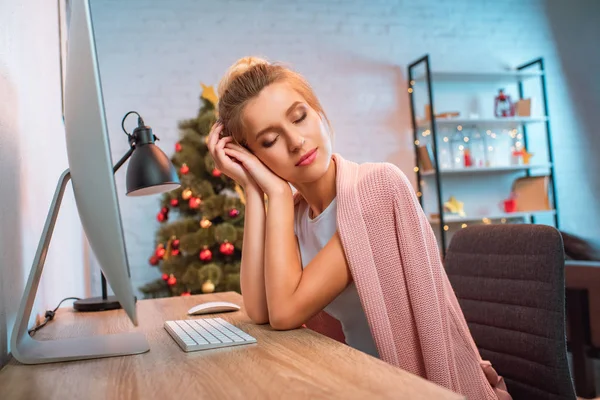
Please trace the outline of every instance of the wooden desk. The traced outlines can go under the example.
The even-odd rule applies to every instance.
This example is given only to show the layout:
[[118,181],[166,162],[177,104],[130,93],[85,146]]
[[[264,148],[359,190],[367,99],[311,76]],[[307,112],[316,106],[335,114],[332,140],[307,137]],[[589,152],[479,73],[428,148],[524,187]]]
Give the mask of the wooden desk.
[[187,353],[183,352],[162,326],[165,320],[196,318],[186,316],[187,309],[201,302],[223,300],[242,305],[242,297],[235,292],[207,295],[138,301],[139,327],[133,327],[122,309],[97,313],[78,313],[69,308],[61,309],[54,320],[36,334],[38,340],[84,335],[138,331],[145,333],[150,345],[150,351],[140,355],[38,365],[22,365],[13,359],[0,372],[0,398],[9,400],[50,399],[228,399],[234,398],[249,399],[338,398],[349,399],[354,398],[459,399],[463,397],[425,380],[308,329],[299,329],[291,331],[274,331],[267,325],[253,325],[243,310],[219,315],[257,338],[257,344]]

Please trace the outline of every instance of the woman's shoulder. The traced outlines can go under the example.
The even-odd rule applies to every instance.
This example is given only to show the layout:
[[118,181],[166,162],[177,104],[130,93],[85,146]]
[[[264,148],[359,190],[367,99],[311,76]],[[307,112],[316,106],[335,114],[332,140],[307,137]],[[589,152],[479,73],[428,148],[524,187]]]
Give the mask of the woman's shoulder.
[[357,187],[367,190],[373,190],[378,188],[384,192],[389,192],[400,186],[410,185],[408,179],[402,170],[396,165],[389,162],[371,162],[367,163],[359,164],[359,173],[357,177]]

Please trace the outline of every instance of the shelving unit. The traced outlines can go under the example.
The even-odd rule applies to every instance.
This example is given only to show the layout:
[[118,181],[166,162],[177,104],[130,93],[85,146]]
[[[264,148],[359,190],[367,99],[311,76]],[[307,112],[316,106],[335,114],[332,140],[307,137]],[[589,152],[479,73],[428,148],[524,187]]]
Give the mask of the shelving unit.
[[[512,128],[527,124],[546,122],[548,118],[544,117],[508,117],[503,119],[493,118],[485,118],[487,119],[479,118],[438,118],[435,123],[439,126],[446,126],[450,127],[455,126],[484,126],[492,128],[493,127],[501,127]],[[429,129],[432,124],[428,121],[424,121],[422,122],[418,122],[418,128],[425,129]]]
[[[547,223],[558,228],[559,224],[555,188],[554,169],[543,59],[539,58],[508,71],[483,72],[479,71],[433,71],[430,67],[430,55],[425,55],[408,66],[408,84],[416,161],[417,195],[438,238],[443,256],[446,252],[449,236],[455,231],[474,223],[486,224],[523,222],[530,223]],[[521,176],[548,176],[548,194],[550,209],[522,212],[504,212],[499,203],[510,195],[510,183]],[[514,101],[525,98],[524,93],[532,91],[539,94],[526,96],[537,102],[538,109],[529,116],[518,116],[502,118],[493,117],[493,97],[500,87],[511,93]],[[460,159],[452,149],[456,148],[463,152],[465,147],[474,146],[473,136],[477,139],[483,155],[478,164],[466,167],[455,163]],[[471,209],[464,216],[444,212],[444,204],[451,195],[461,199],[466,186],[472,191],[467,195]],[[492,163],[488,158],[495,147],[485,141],[498,138],[512,144],[505,162]],[[510,153],[515,150],[524,149],[530,153],[532,148],[536,148],[532,162],[515,164],[509,161]],[[423,165],[419,150],[422,145],[428,146],[433,169],[422,172],[418,166]],[[459,112],[458,117],[436,118],[436,112]],[[443,89],[458,97],[443,104]],[[417,106],[423,106],[424,113],[418,118]],[[476,97],[478,91],[486,93],[483,100]],[[464,142],[449,137],[460,137],[464,135]],[[467,111],[454,109],[462,105]],[[527,90],[533,84],[536,90]]]

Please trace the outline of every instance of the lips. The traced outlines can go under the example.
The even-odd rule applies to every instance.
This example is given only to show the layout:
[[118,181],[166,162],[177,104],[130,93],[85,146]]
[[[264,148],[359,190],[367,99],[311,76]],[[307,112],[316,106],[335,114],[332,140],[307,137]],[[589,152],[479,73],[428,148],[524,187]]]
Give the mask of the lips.
[[316,152],[317,148],[314,148],[301,157],[299,161],[296,164],[296,166],[298,166],[304,161],[314,154]]

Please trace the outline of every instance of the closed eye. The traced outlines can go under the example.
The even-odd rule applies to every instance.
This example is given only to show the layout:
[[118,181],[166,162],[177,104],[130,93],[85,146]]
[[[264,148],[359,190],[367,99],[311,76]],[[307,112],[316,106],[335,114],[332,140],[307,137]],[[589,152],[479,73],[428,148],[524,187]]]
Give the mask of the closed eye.
[[296,124],[301,122],[307,117],[307,113],[305,111],[302,116],[297,120],[294,123]]
[[277,140],[278,140],[279,136],[279,134],[275,139],[270,142],[263,142],[262,146],[265,148],[268,148],[274,145]]

